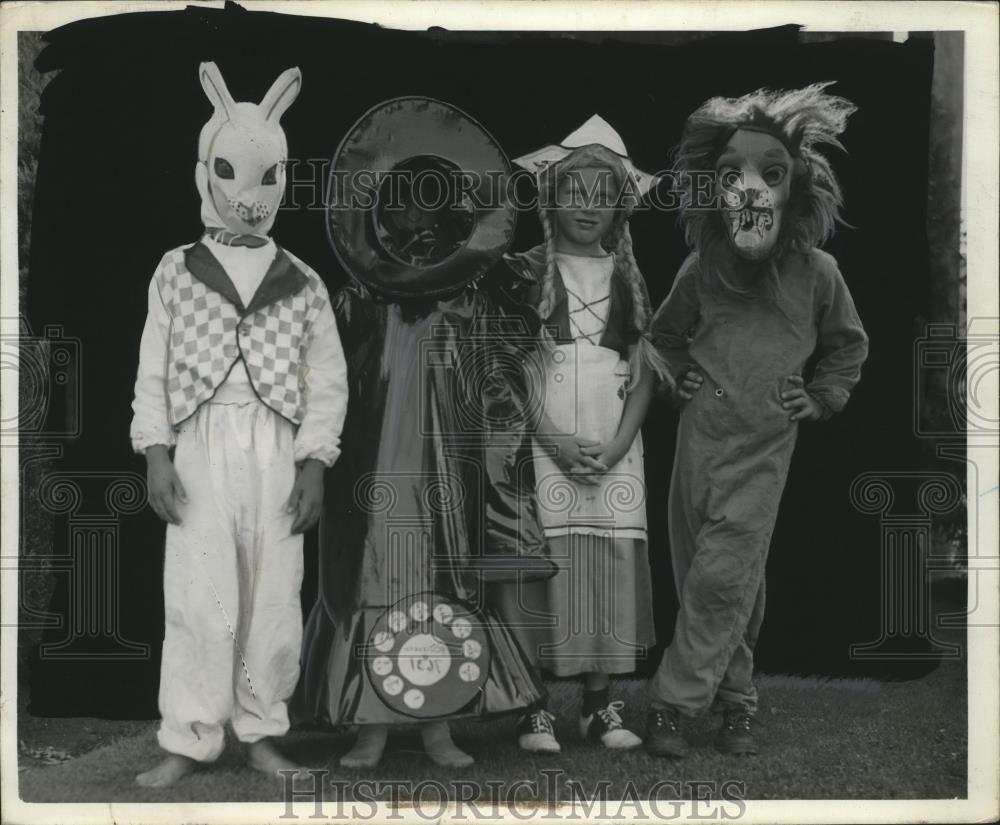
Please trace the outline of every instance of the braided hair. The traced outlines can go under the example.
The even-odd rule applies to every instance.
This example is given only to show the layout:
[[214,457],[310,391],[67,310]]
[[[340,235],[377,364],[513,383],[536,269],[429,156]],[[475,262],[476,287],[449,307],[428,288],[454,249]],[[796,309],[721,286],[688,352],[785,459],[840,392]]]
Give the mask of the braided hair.
[[645,282],[634,255],[628,220],[637,198],[626,169],[616,154],[600,144],[592,144],[576,149],[564,159],[542,171],[539,177],[539,215],[544,235],[545,265],[538,308],[539,315],[544,319],[550,316],[555,306],[556,234],[552,211],[557,207],[556,190],[565,173],[584,168],[610,169],[620,194],[614,222],[601,242],[602,248],[614,256],[614,272],[628,285],[631,302],[631,321],[639,335],[636,346],[631,350],[629,358],[631,377],[629,389],[636,385],[643,365],[673,387],[674,381],[668,366],[651,341],[649,330],[652,312]]

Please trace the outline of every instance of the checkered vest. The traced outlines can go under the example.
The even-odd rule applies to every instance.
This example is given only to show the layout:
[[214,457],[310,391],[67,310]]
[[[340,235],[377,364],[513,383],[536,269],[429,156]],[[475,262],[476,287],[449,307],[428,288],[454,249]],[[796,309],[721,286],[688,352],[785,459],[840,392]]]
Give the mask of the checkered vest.
[[313,323],[329,299],[324,283],[309,267],[280,248],[249,307],[244,308],[233,283],[209,250],[200,243],[167,252],[154,276],[164,305],[170,316],[167,363],[167,392],[170,423],[175,427],[195,413],[199,406],[212,398],[238,360],[244,360],[253,389],[262,402],[288,420],[300,425],[303,415],[303,380],[302,369]]

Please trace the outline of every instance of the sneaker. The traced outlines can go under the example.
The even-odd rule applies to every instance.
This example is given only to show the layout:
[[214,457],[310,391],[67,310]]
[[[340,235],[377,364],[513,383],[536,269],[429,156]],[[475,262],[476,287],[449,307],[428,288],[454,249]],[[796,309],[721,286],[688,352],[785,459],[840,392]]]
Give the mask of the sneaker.
[[678,711],[673,708],[667,708],[659,709],[655,708],[650,710],[647,718],[645,738],[645,745],[647,752],[654,756],[679,759],[684,757],[688,754],[689,746],[682,734],[680,728],[680,717]]
[[620,713],[624,707],[624,701],[612,701],[604,708],[599,709],[589,716],[581,716],[578,721],[581,734],[584,738],[599,742],[609,749],[624,750],[633,749],[642,745],[642,740],[635,734],[624,727]]
[[723,718],[723,722],[715,740],[715,749],[723,754],[740,755],[755,755],[759,752],[753,731],[756,726],[754,714],[742,708],[725,710]]
[[528,752],[543,754],[560,754],[561,748],[555,737],[553,723],[555,716],[546,710],[539,710],[522,717],[516,728],[519,748]]

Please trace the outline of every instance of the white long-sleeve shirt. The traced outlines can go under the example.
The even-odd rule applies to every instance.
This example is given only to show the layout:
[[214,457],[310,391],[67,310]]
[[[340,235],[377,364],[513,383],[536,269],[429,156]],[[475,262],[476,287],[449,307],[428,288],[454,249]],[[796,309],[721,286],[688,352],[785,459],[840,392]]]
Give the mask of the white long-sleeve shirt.
[[[301,368],[305,412],[295,440],[295,461],[314,458],[331,467],[340,454],[339,443],[348,401],[347,369],[332,307],[327,301],[312,327],[304,363]],[[130,434],[134,450],[143,453],[150,446],[157,444],[172,446],[176,440],[169,420],[166,379],[171,320],[154,278],[149,286],[147,319],[142,336]],[[203,242],[223,266],[237,290],[244,305],[248,305],[275,257],[277,249],[273,241],[262,247],[228,246],[206,238]],[[243,361],[239,359],[212,399],[213,403],[260,403],[253,389]]]

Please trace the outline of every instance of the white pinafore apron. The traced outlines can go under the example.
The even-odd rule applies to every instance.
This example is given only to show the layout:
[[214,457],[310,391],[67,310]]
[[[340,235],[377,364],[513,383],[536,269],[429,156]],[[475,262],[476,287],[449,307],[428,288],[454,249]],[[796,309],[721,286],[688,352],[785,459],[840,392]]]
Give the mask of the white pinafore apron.
[[[540,518],[548,538],[579,534],[618,539],[646,539],[645,488],[643,478],[641,434],[637,434],[626,456],[606,473],[598,476],[600,483],[592,487],[568,476],[552,461],[551,452],[535,442],[533,450]],[[614,350],[580,341],[556,346],[544,354],[545,374],[544,408],[554,427],[565,434],[605,443],[616,436],[624,407],[630,376],[628,363]]]
[[[536,443],[533,448],[538,511],[558,573],[546,581],[504,586],[495,596],[505,619],[536,666],[560,677],[596,672],[612,674],[634,671],[641,651],[655,639],[647,547],[641,435],[637,435],[624,458],[606,472],[589,476],[597,485],[583,483],[580,476],[566,475],[552,460],[550,451]],[[575,342],[541,348],[545,412],[556,430],[591,442],[606,443],[617,435],[625,405],[630,377],[629,367],[617,350],[599,345],[606,333],[612,296],[614,257],[592,258],[556,253],[557,267],[567,294],[568,328],[561,333]]]

